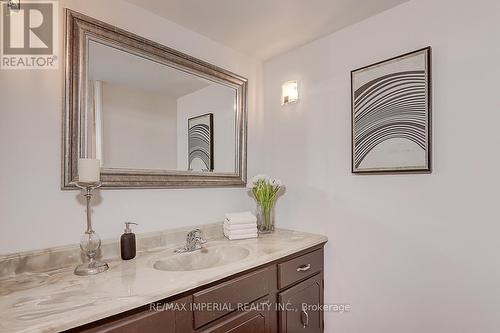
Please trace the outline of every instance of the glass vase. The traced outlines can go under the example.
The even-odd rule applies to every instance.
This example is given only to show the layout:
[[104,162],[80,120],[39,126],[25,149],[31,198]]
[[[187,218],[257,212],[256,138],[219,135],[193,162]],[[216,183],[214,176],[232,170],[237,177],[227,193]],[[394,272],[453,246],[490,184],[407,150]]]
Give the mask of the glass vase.
[[273,200],[273,202],[261,203],[257,203],[257,226],[259,234],[266,234],[273,233],[275,228],[275,215],[274,211],[275,203]]

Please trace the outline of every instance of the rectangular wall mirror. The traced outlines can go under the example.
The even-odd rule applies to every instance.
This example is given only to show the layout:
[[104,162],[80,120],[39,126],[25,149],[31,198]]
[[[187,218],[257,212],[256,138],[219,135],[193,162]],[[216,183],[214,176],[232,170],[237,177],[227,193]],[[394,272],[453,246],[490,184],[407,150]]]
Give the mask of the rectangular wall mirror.
[[65,33],[66,78],[64,111],[63,170],[63,189],[73,188],[78,176],[78,158],[95,158],[101,160],[101,177],[104,187],[125,188],[213,187],[226,186],[243,186],[246,182],[246,94],[247,80],[240,76],[156,43],[70,10],[66,10]]

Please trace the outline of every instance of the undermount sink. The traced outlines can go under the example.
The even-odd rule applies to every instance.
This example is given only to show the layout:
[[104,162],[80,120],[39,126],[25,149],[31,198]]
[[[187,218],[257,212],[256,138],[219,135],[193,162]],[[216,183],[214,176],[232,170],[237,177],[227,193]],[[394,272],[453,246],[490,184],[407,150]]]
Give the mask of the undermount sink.
[[207,269],[221,266],[236,262],[245,258],[251,253],[247,248],[239,246],[214,246],[212,247],[207,247],[197,251],[173,255],[167,258],[156,261],[153,266],[155,269],[165,271],[190,271]]

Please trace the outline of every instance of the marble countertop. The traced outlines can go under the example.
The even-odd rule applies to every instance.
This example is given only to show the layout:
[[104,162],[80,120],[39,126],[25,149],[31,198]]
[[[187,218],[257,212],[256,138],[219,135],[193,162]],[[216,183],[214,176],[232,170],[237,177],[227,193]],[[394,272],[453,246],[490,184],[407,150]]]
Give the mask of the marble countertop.
[[[247,248],[250,253],[245,259],[227,265],[195,271],[161,271],[153,268],[154,261],[172,255],[174,248],[180,245],[145,247],[134,260],[108,259],[109,270],[96,276],[80,277],[73,274],[74,264],[67,263],[60,267],[52,267],[48,270],[18,270],[14,273],[0,277],[0,332],[16,333],[39,332],[57,332],[76,327],[157,301],[161,300],[249,269],[281,258],[327,241],[325,236],[279,229],[274,234],[262,235],[256,239],[229,241],[221,235],[211,235],[206,246],[229,245],[238,245]],[[18,262],[25,262],[18,257]],[[142,240],[138,239],[138,246]]]

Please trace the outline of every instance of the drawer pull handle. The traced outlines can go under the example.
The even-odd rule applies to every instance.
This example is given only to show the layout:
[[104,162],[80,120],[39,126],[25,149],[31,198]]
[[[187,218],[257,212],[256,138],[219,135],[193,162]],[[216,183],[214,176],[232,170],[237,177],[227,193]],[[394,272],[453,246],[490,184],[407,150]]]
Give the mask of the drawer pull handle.
[[306,265],[302,265],[297,268],[297,272],[304,272],[310,270],[311,266],[312,265],[308,264]]
[[309,317],[307,312],[303,309],[301,312],[301,321],[303,325],[303,328],[306,328],[309,324]]

